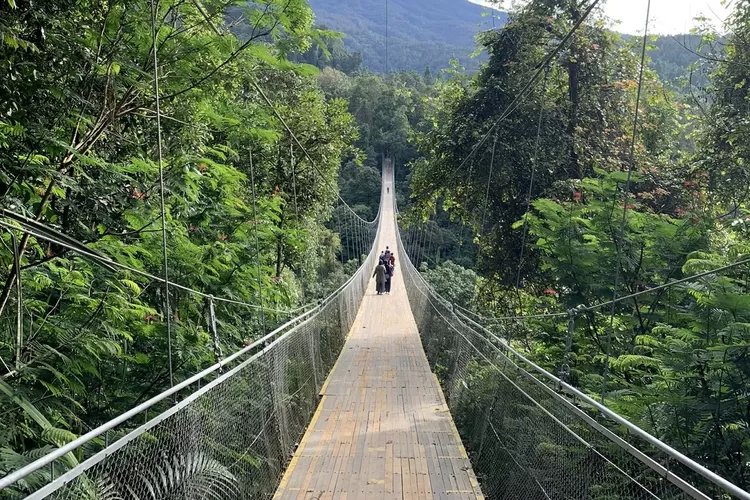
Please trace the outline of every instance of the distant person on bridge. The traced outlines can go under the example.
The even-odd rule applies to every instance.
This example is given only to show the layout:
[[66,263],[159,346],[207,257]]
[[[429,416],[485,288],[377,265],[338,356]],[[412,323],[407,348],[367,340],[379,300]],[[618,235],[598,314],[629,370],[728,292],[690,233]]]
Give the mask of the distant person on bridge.
[[376,267],[373,275],[376,279],[376,287],[377,295],[380,295],[384,292],[386,280],[386,273],[385,260],[381,258],[378,265]]

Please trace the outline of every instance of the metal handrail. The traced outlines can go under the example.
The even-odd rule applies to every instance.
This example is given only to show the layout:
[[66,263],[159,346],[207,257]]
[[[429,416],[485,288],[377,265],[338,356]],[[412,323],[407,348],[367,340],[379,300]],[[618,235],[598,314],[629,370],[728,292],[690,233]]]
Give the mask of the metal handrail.
[[719,475],[711,471],[665,443],[576,388],[565,382],[530,360],[507,344],[507,342],[471,319],[465,315],[458,313],[466,320],[478,327],[498,342],[509,352],[528,365],[534,371],[553,382],[569,394],[591,406],[605,416],[623,426],[630,432],[641,438],[659,450],[692,470],[711,482],[723,488],[735,496],[744,500],[750,500],[750,492],[746,491]]
[[[553,382],[567,393],[591,406],[608,418],[625,427],[628,431],[644,440],[659,450],[714,484],[722,488],[733,495],[743,500],[750,500],[750,493],[746,491],[719,475],[706,468],[639,427],[602,404],[596,401],[578,389],[563,381],[535,363],[513,348],[505,341],[466,315],[454,310],[453,312],[457,319],[460,317],[479,328],[502,345],[502,347],[529,366],[532,370]],[[424,279],[421,274],[417,272],[426,289],[445,305],[451,303],[438,294]]]
[[115,418],[27,465],[11,473],[0,479],[0,491],[34,472],[46,466],[90,441],[98,437],[171,396],[195,383],[209,375],[219,370],[236,359],[260,346],[287,328],[306,318],[315,311],[319,310],[320,305],[294,318],[263,337],[257,340],[244,348],[169,389],[157,395]]

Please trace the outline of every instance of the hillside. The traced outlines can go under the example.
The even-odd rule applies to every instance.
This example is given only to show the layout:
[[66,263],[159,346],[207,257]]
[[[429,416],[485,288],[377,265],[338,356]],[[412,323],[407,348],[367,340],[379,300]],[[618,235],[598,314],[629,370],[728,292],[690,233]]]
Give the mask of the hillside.
[[[468,70],[475,71],[483,57],[470,57],[476,49],[475,34],[492,26],[489,9],[465,0],[388,0],[389,65],[391,71],[412,70],[422,72],[428,64],[433,71],[448,67],[451,59],[455,58]],[[362,64],[373,72],[385,72],[385,43],[386,21],[385,3],[381,0],[308,0],[316,15],[316,23],[346,34],[343,41],[346,52],[362,54]],[[661,36],[653,41],[649,55],[652,61],[651,65],[663,80],[674,82],[689,75],[689,67],[700,58],[682,45],[699,52],[700,37],[693,35]],[[497,25],[502,24],[508,18],[505,13],[495,11]],[[706,84],[705,75],[695,75],[693,83]]]
[[[464,0],[388,0],[389,67],[392,71],[405,70],[423,71],[428,64],[434,70],[448,67],[449,59],[456,58],[466,69],[477,69],[478,60],[469,56],[475,49],[474,36],[480,30],[491,26],[491,17],[487,16],[488,9]],[[309,0],[316,16],[316,23],[347,34],[344,43],[348,51],[362,53],[364,65],[374,72],[385,72],[385,43],[386,21],[385,4],[380,0]],[[506,14],[499,13],[502,22]]]
[[[663,81],[672,83],[676,88],[681,89],[690,81],[695,85],[702,87],[708,83],[708,77],[707,72],[712,68],[712,64],[697,64],[706,60],[701,61],[702,56],[712,57],[712,52],[721,46],[722,39],[718,39],[716,43],[703,45],[701,36],[689,34],[672,35],[661,36],[652,41],[652,47],[648,54],[651,60],[651,66]],[[692,78],[690,77],[691,67],[693,72]]]

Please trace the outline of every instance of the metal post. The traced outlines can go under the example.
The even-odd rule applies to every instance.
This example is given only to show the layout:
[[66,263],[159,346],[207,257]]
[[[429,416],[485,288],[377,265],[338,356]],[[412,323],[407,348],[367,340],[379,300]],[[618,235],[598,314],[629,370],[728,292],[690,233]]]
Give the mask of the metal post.
[[[209,331],[211,335],[213,343],[213,352],[215,360],[215,363],[219,363],[223,356],[219,340],[213,295],[209,296],[209,312],[208,323]],[[223,371],[223,366],[218,370],[221,374]]]
[[259,293],[259,298],[261,318],[261,322],[264,336],[267,330],[266,323],[265,310],[263,306],[264,301],[263,297],[262,274],[261,257],[258,232],[257,226],[258,222],[257,218],[256,197],[252,148],[249,153],[251,181],[251,189],[253,208],[253,224],[255,240],[257,271],[257,281]]
[[362,254],[364,253],[365,243],[362,236],[364,232],[363,229],[361,220],[357,219],[357,234],[359,242],[359,254],[357,254],[357,261],[361,267],[362,264]]
[[21,271],[18,243],[15,233],[13,231],[9,231],[12,240],[15,278],[17,294],[16,342],[15,351],[15,369],[18,373],[21,367],[21,362],[23,338],[23,303],[22,294]]
[[338,228],[338,232],[340,241],[340,255],[342,266],[343,267],[345,263],[344,258],[344,244],[343,237],[344,235],[342,231],[341,217],[341,213],[340,209],[341,205],[340,201],[338,201],[337,208],[335,212],[335,216]]
[[575,318],[577,311],[576,309],[570,309],[568,312],[568,333],[566,341],[566,345],[562,362],[558,375],[560,381],[558,385],[560,390],[562,390],[562,384],[566,382],[570,373],[569,358],[572,347],[574,331],[575,329]]

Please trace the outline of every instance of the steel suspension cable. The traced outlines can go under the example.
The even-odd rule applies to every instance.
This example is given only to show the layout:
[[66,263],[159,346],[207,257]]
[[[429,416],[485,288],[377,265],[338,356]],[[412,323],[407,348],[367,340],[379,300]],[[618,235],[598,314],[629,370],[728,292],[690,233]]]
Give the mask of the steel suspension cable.
[[634,114],[627,175],[624,191],[624,198],[622,215],[618,238],[616,242],[616,259],[609,327],[607,335],[601,398],[603,404],[606,394],[606,389],[608,380],[612,338],[613,334],[617,295],[620,281],[622,249],[625,243],[625,230],[627,221],[628,203],[630,196],[630,189],[635,159],[635,152],[641,96],[643,84],[643,79],[648,32],[651,0],[648,0],[647,4],[645,25],[641,50],[639,74]]
[[[493,171],[495,154],[498,138],[496,133],[493,143],[491,155],[491,159],[489,172],[487,182],[484,204],[481,227],[480,228],[481,233],[481,237],[484,237],[484,231],[487,212],[488,206],[489,195]],[[493,21],[494,23],[494,16]]]
[[[16,276],[15,281],[17,298],[16,296],[16,334],[15,357],[15,373],[20,370],[22,361],[23,341],[23,288],[21,280],[21,258],[19,254],[19,248],[17,236],[14,231],[8,231],[12,241],[13,261],[13,266]],[[10,368],[2,361],[9,373],[11,372]]]
[[[726,271],[745,265],[750,265],[750,257],[740,261],[675,280],[641,291],[626,295],[617,297],[616,299],[590,306],[579,305],[576,309],[581,312],[592,312],[614,304],[633,299],[648,294],[660,291],[698,279]],[[504,316],[483,316],[478,313],[465,310],[487,321],[526,320],[565,317],[568,313],[562,312],[534,315]]]
[[390,77],[389,60],[389,41],[388,18],[388,1],[390,0],[385,0],[385,71],[387,79]]
[[252,211],[253,215],[253,224],[255,240],[256,257],[257,265],[257,281],[259,292],[259,300],[261,307],[260,311],[263,330],[264,335],[267,332],[266,323],[265,312],[263,308],[263,295],[262,276],[261,255],[259,243],[257,210],[256,203],[256,194],[254,174],[254,167],[252,150],[250,150],[249,155],[250,176],[251,186],[251,191],[253,207]]
[[[80,245],[75,245],[63,238],[50,236],[24,221],[33,222],[17,214],[10,217],[11,212],[3,209],[0,214],[18,222],[24,232],[39,239],[45,240],[67,249],[87,258],[108,269],[119,268],[152,280],[161,284],[165,283],[164,278],[110,259]],[[216,301],[256,309],[262,309],[272,312],[289,315],[311,308],[315,304],[306,304],[295,309],[285,310],[263,307],[243,301],[221,297],[212,297]],[[212,298],[211,294],[191,288],[169,280],[170,287],[206,298]],[[10,230],[15,230],[19,228],[0,219],[0,226]]]
[[545,76],[543,82],[541,94],[542,98],[537,124],[535,143],[531,167],[531,171],[526,200],[526,207],[523,222],[523,232],[518,265],[515,283],[515,287],[519,302],[519,311],[521,308],[519,287],[520,283],[521,273],[524,261],[524,256],[526,241],[528,234],[528,216],[530,209],[536,171],[544,112],[544,99],[548,82],[550,68],[548,65],[545,69]]
[[290,162],[292,175],[293,198],[295,214],[298,222],[300,221],[299,214],[297,197],[296,180],[296,174],[294,158],[293,144],[290,144]]
[[[506,361],[510,360],[518,369],[517,371],[536,384],[545,384],[544,379],[551,381],[562,391],[573,397],[573,402],[577,399],[599,412],[611,421],[626,428],[628,432],[650,444],[673,459],[739,498],[750,500],[750,495],[741,488],[704,467],[640,428],[563,380],[537,365],[494,334],[468,317],[460,313],[452,312],[455,318],[466,327],[478,333],[482,341],[486,343],[496,352],[504,356]],[[434,300],[450,308],[451,303],[441,296],[425,281],[423,276],[417,272],[413,281],[414,288],[426,298],[432,308],[448,327],[466,340],[471,347],[492,366],[493,360],[474,347],[467,337],[463,335],[457,326],[443,314],[435,304]],[[678,477],[671,473],[669,465],[662,467],[647,458],[643,463],[651,467],[650,463],[658,466],[654,470],[661,473],[674,484],[682,489]],[[528,368],[521,367],[517,362],[508,357],[512,355],[519,361],[525,364]],[[537,400],[525,391],[520,391],[528,398],[538,404]],[[700,492],[692,486],[688,491],[695,491],[701,499]],[[471,327],[472,323],[481,330],[476,330]],[[629,446],[624,448],[629,451],[634,448]],[[548,388],[549,394],[557,394]],[[570,430],[569,426],[562,424],[566,429]],[[600,455],[603,459],[608,460],[606,456]],[[494,344],[492,340],[496,341],[499,345]]]
[[161,110],[160,105],[158,51],[156,21],[157,7],[156,0],[151,0],[151,26],[154,73],[154,86],[157,129],[157,157],[159,177],[161,224],[164,288],[165,292],[164,301],[164,315],[167,332],[168,360],[170,387],[174,386],[172,355],[172,331],[170,301],[169,297],[170,287],[168,262],[165,194],[164,171],[163,167],[162,146]]
[[547,313],[532,315],[520,315],[498,316],[485,316],[473,311],[467,309],[458,305],[454,306],[486,322],[494,321],[517,321],[532,320],[549,319],[566,317],[569,314],[566,312],[559,312]]
[[[725,489],[739,498],[750,499],[750,495],[739,487],[714,473],[640,428],[602,404],[598,403],[587,395],[554,375],[527,358],[505,341],[474,321],[468,316],[453,312],[454,316],[465,326],[479,333],[471,327],[472,324],[480,328],[488,336],[480,335],[480,339],[489,345],[494,351],[499,353],[509,360],[509,353],[530,368],[523,368],[514,361],[510,360],[516,367],[520,368],[520,372],[536,383],[543,384],[543,378],[553,382],[563,391],[584,402],[600,412],[609,419],[625,427],[630,432],[642,439],[715,484]],[[448,327],[466,340],[468,344],[478,352],[489,364],[493,366],[493,361],[474,347],[453,323],[440,312],[433,302],[433,298],[439,303],[450,305],[448,301],[434,290],[424,279],[421,274],[417,273],[418,278],[424,287],[416,286],[417,290],[426,297],[434,311],[441,317]],[[521,390],[531,400],[538,404],[537,400]],[[501,346],[494,345],[490,339],[497,341]],[[565,429],[571,430],[564,424]]]

